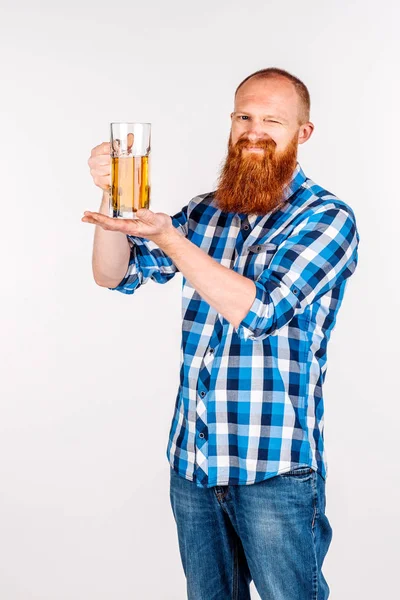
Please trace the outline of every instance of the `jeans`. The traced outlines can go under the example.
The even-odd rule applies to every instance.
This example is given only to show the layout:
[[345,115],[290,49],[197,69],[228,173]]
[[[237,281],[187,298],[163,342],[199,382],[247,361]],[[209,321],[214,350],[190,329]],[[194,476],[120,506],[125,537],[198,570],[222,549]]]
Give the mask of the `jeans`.
[[170,482],[170,501],[177,528],[180,555],[187,582],[187,600],[250,600],[250,584],[252,580],[262,600],[326,600],[329,595],[329,587],[322,573],[322,564],[332,539],[332,529],[325,513],[325,480],[315,471],[305,466],[251,485],[235,485],[201,488],[194,483],[181,477],[171,467]]

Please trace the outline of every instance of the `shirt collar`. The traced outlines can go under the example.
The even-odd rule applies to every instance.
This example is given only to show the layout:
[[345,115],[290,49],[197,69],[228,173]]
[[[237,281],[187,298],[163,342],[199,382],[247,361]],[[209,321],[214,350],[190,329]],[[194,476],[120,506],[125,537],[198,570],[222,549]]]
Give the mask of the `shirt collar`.
[[284,188],[282,194],[282,201],[289,200],[292,195],[303,185],[307,178],[299,163],[297,161],[296,167],[294,171],[291,179],[288,184]]

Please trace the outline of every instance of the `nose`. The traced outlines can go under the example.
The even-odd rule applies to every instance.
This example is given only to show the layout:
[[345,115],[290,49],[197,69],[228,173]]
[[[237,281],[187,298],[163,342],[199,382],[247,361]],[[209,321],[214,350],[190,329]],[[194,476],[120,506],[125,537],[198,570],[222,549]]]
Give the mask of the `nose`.
[[265,135],[265,133],[261,131],[254,127],[251,131],[247,132],[247,138],[250,142],[255,143],[262,141],[265,141],[271,138]]
[[249,141],[254,142],[258,141],[258,140],[262,139],[260,134],[261,133],[254,129],[253,130],[247,133],[247,138],[248,136]]

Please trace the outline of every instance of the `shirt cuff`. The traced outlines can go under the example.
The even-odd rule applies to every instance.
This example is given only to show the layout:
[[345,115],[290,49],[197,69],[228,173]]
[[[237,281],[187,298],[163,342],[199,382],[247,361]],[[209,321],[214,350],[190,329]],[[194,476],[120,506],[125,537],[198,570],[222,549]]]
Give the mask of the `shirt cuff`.
[[259,279],[254,282],[256,287],[256,294],[252,304],[248,312],[235,330],[239,337],[244,340],[263,340],[268,336],[274,334],[277,330],[285,325],[293,315],[296,309],[300,308],[300,299],[304,297],[300,287],[285,277],[279,279],[267,268],[262,274]]
[[[257,326],[260,322],[260,316],[265,312],[265,308],[268,302],[268,295],[264,285],[256,281],[255,280],[256,294],[252,304],[248,312],[235,330],[239,337],[245,340],[250,339],[254,340],[257,339]],[[262,322],[266,324],[265,317]]]

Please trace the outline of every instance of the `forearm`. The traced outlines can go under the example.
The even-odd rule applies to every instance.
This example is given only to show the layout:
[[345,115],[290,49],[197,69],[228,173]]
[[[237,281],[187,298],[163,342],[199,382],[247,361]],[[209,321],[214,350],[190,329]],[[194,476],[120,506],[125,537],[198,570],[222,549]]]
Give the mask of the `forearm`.
[[172,232],[163,240],[157,242],[159,246],[173,261],[179,270],[203,299],[207,302],[236,328],[248,312],[254,300],[256,293],[256,288],[253,281],[220,264],[189,240],[176,232]]
[[[128,268],[130,255],[130,249],[126,234],[119,232],[106,230],[96,224],[94,235],[92,262],[93,275],[95,280],[98,285],[106,287],[113,287],[117,286],[124,276]],[[107,192],[104,192],[99,212],[108,216],[109,212],[109,196]]]

